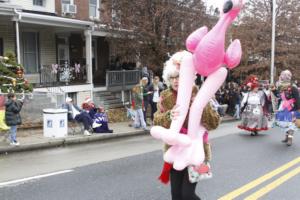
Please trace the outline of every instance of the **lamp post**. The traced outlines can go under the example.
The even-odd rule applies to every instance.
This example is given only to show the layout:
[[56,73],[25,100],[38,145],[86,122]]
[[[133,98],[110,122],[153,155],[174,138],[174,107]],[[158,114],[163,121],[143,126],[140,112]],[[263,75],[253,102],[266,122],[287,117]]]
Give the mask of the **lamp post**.
[[276,17],[276,0],[272,0],[272,37],[271,54],[271,64],[270,79],[270,83],[273,84],[274,82],[274,66],[275,50],[275,33]]

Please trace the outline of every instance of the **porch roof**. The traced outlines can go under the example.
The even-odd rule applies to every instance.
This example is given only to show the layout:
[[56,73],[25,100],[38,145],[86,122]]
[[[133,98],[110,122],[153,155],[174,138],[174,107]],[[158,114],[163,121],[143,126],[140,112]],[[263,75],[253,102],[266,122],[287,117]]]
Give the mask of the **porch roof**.
[[0,6],[0,15],[11,16],[15,15],[14,14],[14,9],[22,9],[22,7],[18,5],[5,3],[1,3]]
[[38,14],[29,13],[21,12],[16,12],[19,16],[14,19],[24,23],[36,24],[49,26],[60,27],[76,28],[85,30],[88,28],[93,26],[93,22],[79,20],[66,18],[61,17],[53,16]]

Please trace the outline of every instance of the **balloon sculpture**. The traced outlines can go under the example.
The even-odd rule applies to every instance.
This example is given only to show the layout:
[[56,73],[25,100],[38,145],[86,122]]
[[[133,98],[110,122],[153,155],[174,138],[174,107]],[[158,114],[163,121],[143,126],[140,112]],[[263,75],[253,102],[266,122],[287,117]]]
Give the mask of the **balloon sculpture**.
[[[199,165],[204,161],[203,140],[203,135],[206,130],[200,123],[203,110],[206,105],[223,83],[227,75],[227,71],[225,65],[230,69],[236,67],[240,62],[242,53],[240,41],[235,39],[230,45],[225,54],[224,47],[226,30],[237,16],[243,6],[243,0],[226,0],[223,7],[223,12],[217,24],[208,32],[207,26],[200,28],[193,32],[186,40],[186,47],[192,53],[183,57],[180,68],[179,85],[176,105],[179,116],[172,120],[170,128],[166,129],[160,126],[154,126],[151,130],[151,134],[154,138],[159,139],[168,144],[172,145],[164,155],[164,160],[169,163],[173,163],[174,169],[181,170],[190,165]],[[179,133],[188,112],[194,80],[195,73],[207,77],[190,108],[188,127],[188,131],[187,135]]]

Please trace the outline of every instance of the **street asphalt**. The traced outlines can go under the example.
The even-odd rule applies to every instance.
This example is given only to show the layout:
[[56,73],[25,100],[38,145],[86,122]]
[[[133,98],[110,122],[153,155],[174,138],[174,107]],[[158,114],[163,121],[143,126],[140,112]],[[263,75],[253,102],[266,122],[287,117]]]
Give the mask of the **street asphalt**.
[[[16,184],[0,185],[0,199],[7,200],[43,200],[62,199],[83,200],[165,200],[170,199],[169,185],[165,186],[158,182],[156,178],[159,174],[162,164],[162,151],[158,150],[159,146],[151,137],[145,136],[123,139],[118,142],[110,141],[104,143],[94,143],[90,146],[83,148],[83,146],[71,147],[77,149],[87,156],[93,155],[95,161],[85,165],[71,165],[60,170],[71,170],[65,173],[29,181],[22,181]],[[237,123],[229,123],[221,126],[221,131],[211,135],[212,150],[213,154],[212,161],[213,178],[198,183],[197,192],[203,200],[215,200],[274,170],[299,157],[300,138],[295,134],[294,143],[290,148],[279,141],[285,136],[277,127],[256,136],[252,136],[248,133],[234,128]],[[1,170],[3,172],[8,171],[12,173],[19,170],[14,166],[18,163],[26,169],[28,163],[41,159],[40,163],[31,167],[39,168],[39,164],[45,166],[54,160],[46,158],[54,154],[58,158],[64,151],[58,149],[44,150],[39,157],[33,157],[32,161],[25,159],[30,152],[21,154],[9,155],[0,162],[7,162],[6,168]],[[300,181],[300,176],[296,174],[271,190],[259,199],[274,200],[298,200],[300,195],[299,187]],[[297,164],[278,174],[273,176],[259,184],[252,184],[253,187],[238,195],[236,199],[244,199],[265,186],[277,180],[300,166],[299,161]],[[76,157],[83,158],[77,152],[72,155],[68,151],[64,156],[65,160],[59,159],[65,163],[72,162]],[[115,157],[111,159],[101,159],[108,154]],[[148,149],[143,150],[148,143]],[[132,153],[121,154],[128,151]]]

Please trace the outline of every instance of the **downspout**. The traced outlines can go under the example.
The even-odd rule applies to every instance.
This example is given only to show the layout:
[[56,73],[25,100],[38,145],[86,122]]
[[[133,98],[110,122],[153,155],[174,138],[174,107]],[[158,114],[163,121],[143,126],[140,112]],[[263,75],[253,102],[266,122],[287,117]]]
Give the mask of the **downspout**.
[[14,13],[17,15],[17,19],[15,20],[16,36],[16,41],[17,57],[17,61],[20,65],[21,62],[20,55],[20,44],[19,29],[19,21],[20,21],[22,17],[21,13],[16,10],[18,9],[14,9]]

